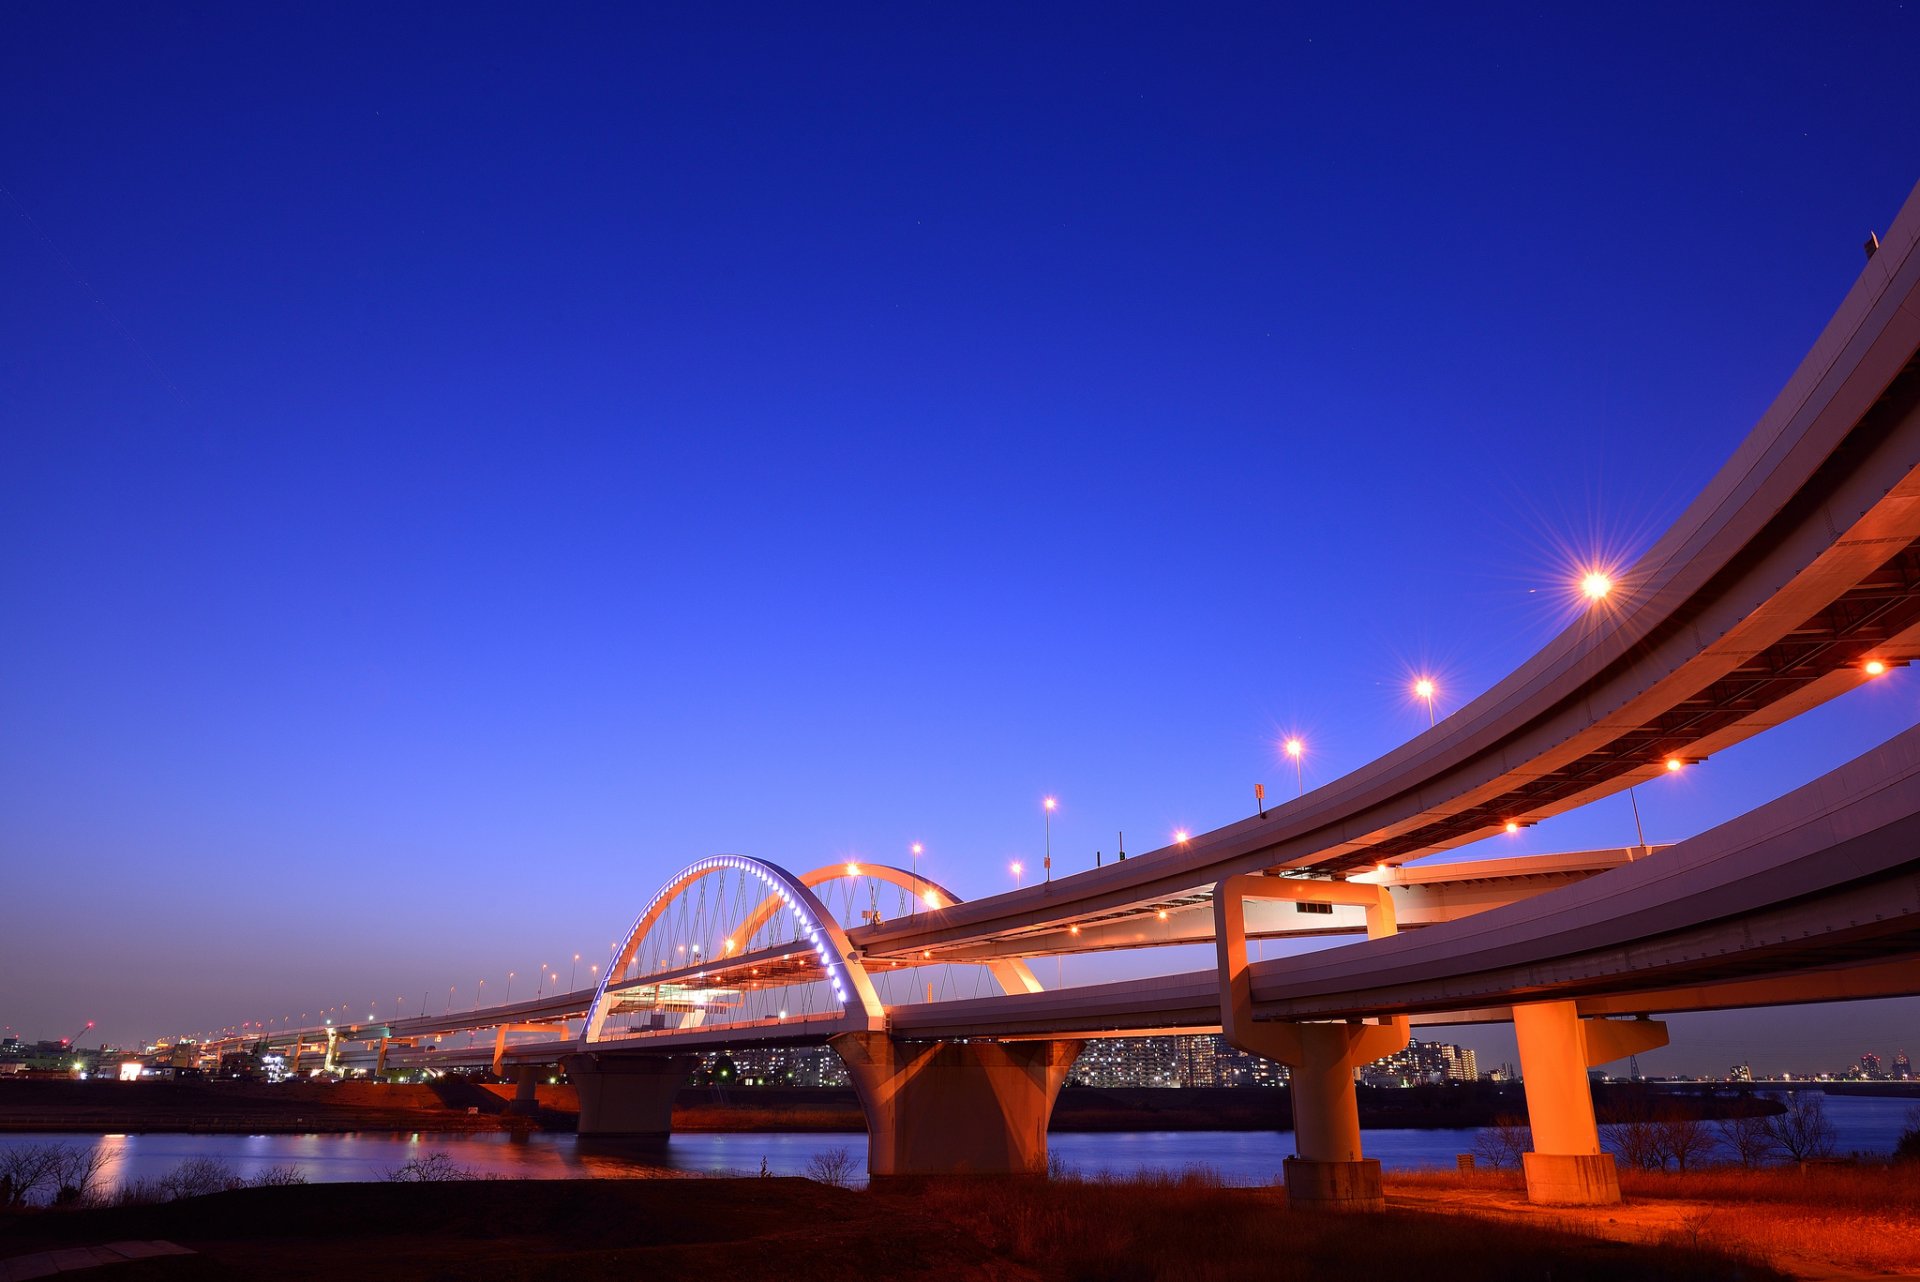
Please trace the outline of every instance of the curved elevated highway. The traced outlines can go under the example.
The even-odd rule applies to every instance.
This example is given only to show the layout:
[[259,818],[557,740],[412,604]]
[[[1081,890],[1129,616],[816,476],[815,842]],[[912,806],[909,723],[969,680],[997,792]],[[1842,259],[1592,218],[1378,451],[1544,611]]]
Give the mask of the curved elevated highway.
[[[683,871],[651,904],[597,992],[379,1030],[393,1037],[495,1027],[494,1063],[569,1055],[586,1131],[663,1131],[688,1052],[712,1045],[831,1039],[863,1094],[873,1172],[1044,1169],[1046,1115],[1082,1037],[1109,1031],[1219,1027],[1234,1043],[1289,1065],[1299,1130],[1287,1182],[1296,1201],[1378,1205],[1378,1168],[1360,1156],[1352,1070],[1403,1043],[1412,1020],[1512,1019],[1516,1027],[1536,1147],[1526,1165],[1535,1200],[1596,1202],[1619,1196],[1611,1162],[1598,1148],[1586,1068],[1665,1041],[1657,1021],[1606,1016],[1920,992],[1920,730],[1911,731],[1789,796],[1660,854],[1468,871],[1400,865],[1566,811],[1727,747],[1920,657],[1920,188],[1915,191],[1810,351],[1753,431],[1670,530],[1572,625],[1497,686],[1409,744],[1296,801],[1131,860],[964,904],[940,894],[889,920],[876,908],[844,923],[823,912],[810,880],[748,856],[713,856]],[[884,1005],[872,980],[942,963],[980,964],[1006,976],[1020,957],[1212,940],[1215,971],[1071,989],[935,1002]],[[1247,960],[1248,937],[1299,931],[1271,905],[1311,905],[1325,930],[1366,930],[1367,942],[1267,964]],[[657,941],[695,885],[743,896],[745,930]],[[832,1001],[794,1012],[768,991],[778,984],[831,993]],[[685,915],[695,931],[724,893]],[[585,1015],[586,1032],[570,1037],[558,1021]],[[516,1030],[541,1040],[509,1048]],[[910,896],[931,889],[905,874]]]
[[1917,190],[1787,385],[1742,445],[1662,539],[1618,580],[1613,593],[1497,686],[1406,746],[1292,803],[1127,861],[957,906],[936,924],[923,919],[850,932],[855,946],[877,958],[924,950],[1040,954],[1110,947],[1130,933],[1152,942],[1141,920],[1166,908],[1205,909],[1199,897],[1224,875],[1284,868],[1325,875],[1404,862],[1557,814],[1659,775],[1667,758],[1696,761],[1845,692],[1866,679],[1865,664],[1903,665],[1920,656],[1920,197]]

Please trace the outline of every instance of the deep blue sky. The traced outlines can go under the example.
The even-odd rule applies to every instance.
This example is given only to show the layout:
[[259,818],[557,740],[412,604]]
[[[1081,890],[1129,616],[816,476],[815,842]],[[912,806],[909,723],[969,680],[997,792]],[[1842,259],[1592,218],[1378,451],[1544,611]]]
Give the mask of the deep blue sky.
[[[1421,6],[1219,10],[965,6],[209,7],[10,5],[0,23],[0,1021],[33,1036],[67,1035],[89,1016],[120,1040],[458,986],[606,947],[673,867],[722,849],[802,867],[929,846],[925,870],[967,896],[1004,887],[1008,859],[1037,854],[1042,794],[1062,797],[1053,838],[1063,866],[1241,816],[1256,779],[1285,794],[1275,740],[1304,732],[1310,785],[1360,765],[1425,725],[1404,687],[1415,667],[1440,673],[1443,710],[1484,689],[1554,634],[1575,556],[1640,550],[1680,511],[1777,393],[1920,173],[1913,7],[1512,7],[1463,19]],[[1920,687],[1901,673],[1642,797],[1650,839],[1684,837],[1806,780],[1920,717]],[[1835,1067],[1861,1050],[1920,1049],[1920,1002],[1686,1021],[1648,1068]],[[1532,829],[1501,852],[1631,843],[1622,798]]]

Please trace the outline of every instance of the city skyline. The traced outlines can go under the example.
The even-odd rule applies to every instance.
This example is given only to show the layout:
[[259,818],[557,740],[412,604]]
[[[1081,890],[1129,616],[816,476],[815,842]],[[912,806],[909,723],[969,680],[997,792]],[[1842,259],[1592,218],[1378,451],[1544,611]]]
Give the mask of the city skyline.
[[[1570,618],[1581,574],[1628,561],[1664,529],[1772,398],[1912,184],[1911,160],[1857,121],[1911,122],[1912,104],[1835,69],[1899,56],[1805,21],[1763,34],[1678,18],[1664,55],[1561,17],[1515,31],[1368,30],[1331,14],[1267,21],[1241,51],[1134,20],[1097,59],[1069,20],[1005,64],[986,25],[923,37],[877,24],[885,58],[836,53],[833,29],[787,19],[751,34],[694,16],[635,23],[579,68],[487,19],[445,39],[428,74],[336,27],[286,16],[223,24],[151,15],[86,44],[27,14],[3,99],[31,126],[7,141],[6,338],[22,360],[4,396],[9,615],[0,816],[10,890],[0,930],[9,1026],[52,1038],[90,1018],[126,1041],[344,1005],[432,1009],[604,950],[672,869],[723,849],[812,864],[909,859],[968,899],[1008,888],[1052,851],[1055,876],[1232,820],[1364,765],[1490,686]],[[1816,776],[1920,718],[1913,676],[1898,671],[1695,769],[1565,815],[1463,855],[1618,847],[1686,838]],[[1920,999],[1681,1018],[1648,1071],[1779,1061],[1799,1046],[1920,1044]],[[1048,984],[1211,965],[1193,949],[1043,965]],[[1525,50],[1592,35],[1631,75],[1561,70]],[[106,67],[103,111],[56,105],[82,60]],[[1735,64],[1822,83],[1819,96],[1762,94]],[[1456,1029],[1485,1065],[1514,1058],[1505,1031]],[[440,106],[448,86],[493,91],[473,117]],[[1535,122],[1487,121],[1505,95],[1536,98]],[[1731,39],[1743,57],[1689,66],[1686,55]],[[345,164],[380,197],[348,197],[331,178]],[[442,36],[403,16],[400,43]],[[192,217],[210,199],[241,225]]]

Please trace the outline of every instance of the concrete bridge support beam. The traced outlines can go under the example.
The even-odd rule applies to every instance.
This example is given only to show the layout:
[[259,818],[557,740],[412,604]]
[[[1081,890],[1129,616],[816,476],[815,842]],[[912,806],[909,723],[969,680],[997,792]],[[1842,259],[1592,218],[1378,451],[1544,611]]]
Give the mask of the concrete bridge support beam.
[[1621,1196],[1614,1158],[1600,1149],[1588,1068],[1666,1044],[1666,1024],[1648,1020],[1616,1021],[1580,1018],[1573,1000],[1515,1004],[1513,1013],[1533,1146],[1523,1159],[1530,1202],[1552,1205],[1603,1205],[1618,1202]]
[[883,1032],[859,1032],[837,1035],[829,1042],[849,1069],[866,1118],[869,1136],[869,1172],[872,1177],[974,1174],[1044,1174],[1047,1167],[1047,1128],[1054,1103],[1084,1043],[1076,1040],[898,1043]]
[[514,1098],[506,1104],[504,1112],[510,1115],[533,1116],[539,1112],[537,1088],[540,1066],[525,1063],[514,1069],[516,1089]]
[[1296,1153],[1282,1164],[1291,1205],[1332,1210],[1383,1210],[1385,1205],[1379,1162],[1362,1156],[1354,1075],[1358,1067],[1406,1047],[1410,1029],[1404,1016],[1380,1024],[1256,1021],[1253,1017],[1252,981],[1247,957],[1244,900],[1273,899],[1363,906],[1370,939],[1396,934],[1397,924],[1391,896],[1383,886],[1241,875],[1225,879],[1214,888],[1214,906],[1223,1034],[1230,1045],[1289,1066]]
[[579,1134],[583,1136],[664,1136],[671,1133],[673,1102],[697,1061],[693,1055],[661,1056],[618,1055],[587,1052],[563,1057],[562,1066],[576,1089],[579,1105]]

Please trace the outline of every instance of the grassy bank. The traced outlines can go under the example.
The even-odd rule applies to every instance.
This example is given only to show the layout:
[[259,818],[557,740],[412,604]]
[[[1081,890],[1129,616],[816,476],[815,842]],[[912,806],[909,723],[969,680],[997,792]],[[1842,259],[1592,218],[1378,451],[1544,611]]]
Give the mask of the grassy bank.
[[1526,1202],[1523,1180],[1517,1171],[1484,1172],[1466,1179],[1453,1172],[1400,1172],[1387,1175],[1388,1198],[1404,1205],[1498,1220],[1558,1223],[1570,1229],[1649,1243],[1688,1243],[1771,1264],[1804,1277],[1853,1276],[1876,1274],[1920,1275],[1920,1165],[1814,1164],[1760,1168],[1718,1167],[1682,1172],[1620,1170],[1624,1202],[1619,1206],[1544,1211]]
[[349,1257],[352,1276],[366,1281],[451,1276],[578,1282],[647,1275],[848,1279],[1183,1279],[1192,1282],[1410,1274],[1429,1282],[1611,1282],[1614,1278],[1764,1281],[1783,1276],[1707,1247],[1619,1244],[1579,1232],[1397,1211],[1357,1218],[1293,1213],[1280,1191],[1225,1189],[1202,1177],[1120,1182],[952,1180],[872,1192],[850,1192],[796,1179],[633,1181],[496,1181],[249,1188],[160,1205],[40,1213],[0,1218],[0,1258],[80,1243],[162,1239],[192,1248],[196,1255],[119,1266],[116,1279],[337,1278]]

